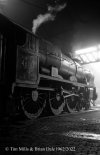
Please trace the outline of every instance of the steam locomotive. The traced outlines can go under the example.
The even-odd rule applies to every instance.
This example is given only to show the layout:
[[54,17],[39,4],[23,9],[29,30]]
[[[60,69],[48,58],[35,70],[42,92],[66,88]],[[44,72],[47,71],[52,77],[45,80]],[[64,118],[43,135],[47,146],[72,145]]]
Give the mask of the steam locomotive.
[[20,111],[24,113],[28,118],[33,119],[38,117],[45,111],[49,110],[55,115],[59,115],[65,112],[77,112],[81,110],[87,110],[90,106],[90,102],[95,100],[96,93],[96,89],[94,85],[94,77],[92,73],[77,62],[71,58],[63,54],[60,49],[49,42],[44,40],[33,34],[29,31],[22,27],[16,24],[11,20],[4,16],[5,15],[0,14],[0,116],[8,114],[12,115]]

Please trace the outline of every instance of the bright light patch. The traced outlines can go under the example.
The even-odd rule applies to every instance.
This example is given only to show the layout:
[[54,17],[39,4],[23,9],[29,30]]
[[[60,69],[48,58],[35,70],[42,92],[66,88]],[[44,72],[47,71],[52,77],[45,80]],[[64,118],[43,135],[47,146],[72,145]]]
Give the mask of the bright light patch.
[[[96,62],[93,63],[84,65],[84,67],[85,67],[92,71],[95,78],[94,77],[95,88],[96,86],[96,91],[98,95],[98,97],[96,101],[95,100],[96,105],[100,105],[100,62],[98,62],[94,63]],[[84,64],[85,64],[85,63],[84,62]]]
[[95,59],[92,55],[92,53],[90,53],[86,54],[86,55],[90,62],[91,61],[95,61]]
[[81,57],[79,56],[76,57],[80,60],[81,64],[83,62]]
[[100,59],[100,50],[98,53],[98,59]]
[[80,55],[80,56],[84,62],[88,63],[89,62],[88,58],[84,55]]
[[83,54],[96,51],[98,49],[95,47],[91,47],[89,48],[83,49],[75,51],[75,53],[76,55]]
[[92,52],[92,56],[96,59],[98,59],[98,52]]
[[78,138],[85,139],[95,140],[99,140],[100,142],[100,134],[91,133],[87,132],[81,132],[75,131],[71,131],[69,132],[61,134],[68,137]]
[[86,64],[84,63],[88,64],[86,63],[96,62],[100,61],[100,44],[98,45],[84,49],[79,50],[75,51],[75,58],[77,55],[77,57],[80,61],[80,57],[81,59],[80,63],[81,61],[81,64]]

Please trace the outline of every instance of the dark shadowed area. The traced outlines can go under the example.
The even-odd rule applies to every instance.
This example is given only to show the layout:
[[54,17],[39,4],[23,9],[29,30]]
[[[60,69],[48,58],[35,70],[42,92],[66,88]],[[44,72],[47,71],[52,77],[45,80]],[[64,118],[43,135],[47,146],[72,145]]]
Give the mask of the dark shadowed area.
[[61,11],[56,14],[55,20],[51,21],[48,21],[42,24],[37,30],[36,34],[58,45],[62,50],[65,53],[71,52],[77,49],[83,48],[87,46],[91,46],[92,43],[92,45],[100,42],[100,15],[100,6],[99,2],[91,0],[86,1],[72,0],[33,0],[35,1],[29,0],[1,0],[1,9],[2,13],[11,18],[17,23],[18,23],[27,28],[31,31],[32,29],[32,21],[37,18],[38,15],[47,13],[48,6],[56,7],[54,6],[59,5],[66,3],[67,4],[65,8]]

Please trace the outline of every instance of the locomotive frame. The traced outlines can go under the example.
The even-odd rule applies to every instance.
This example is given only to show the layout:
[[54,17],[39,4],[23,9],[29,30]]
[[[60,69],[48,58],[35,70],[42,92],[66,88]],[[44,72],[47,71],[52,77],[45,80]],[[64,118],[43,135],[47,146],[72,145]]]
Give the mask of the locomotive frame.
[[[64,112],[74,112],[82,110],[86,110],[89,109],[91,100],[93,101],[97,98],[93,97],[96,96],[96,89],[93,84],[93,75],[88,71],[84,77],[84,72],[82,67],[77,65],[75,61],[62,54],[60,50],[49,42],[42,39],[34,35],[30,32],[24,28],[16,24],[9,19],[0,14],[1,23],[0,24],[0,99],[1,103],[0,107],[1,107],[0,115],[13,114],[21,109],[28,118],[33,119],[39,117],[43,112],[47,114],[50,110],[54,115],[59,115]],[[89,80],[86,79],[91,78],[90,83],[92,80],[92,85],[88,84]],[[70,62],[69,63],[66,70],[66,63]]]

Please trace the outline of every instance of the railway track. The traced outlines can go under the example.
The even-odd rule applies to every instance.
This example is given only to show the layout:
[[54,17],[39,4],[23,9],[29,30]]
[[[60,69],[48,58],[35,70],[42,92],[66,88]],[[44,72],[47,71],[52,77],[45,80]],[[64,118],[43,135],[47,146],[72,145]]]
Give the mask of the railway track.
[[59,118],[64,117],[68,118],[72,117],[71,118],[75,116],[76,115],[80,115],[85,113],[89,113],[93,112],[98,111],[100,110],[100,107],[94,106],[96,107],[91,107],[90,109],[86,111],[82,110],[79,112],[67,113],[69,112],[64,112],[60,115],[56,116],[52,115],[45,115],[47,116],[43,115],[40,117],[36,119],[32,120],[28,119],[28,118],[21,114],[18,114],[13,117],[6,117],[2,120],[4,121],[1,121],[1,127],[6,125],[10,125],[15,127],[17,128],[21,128],[26,126],[30,126],[31,125],[35,122],[43,120],[45,121],[47,119],[51,119],[55,118],[54,119],[58,117]]

